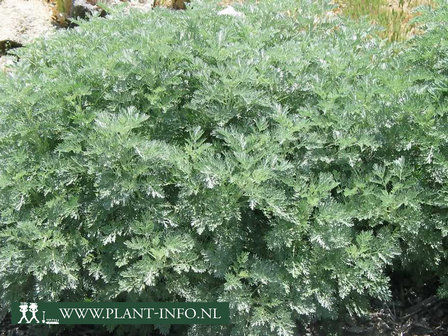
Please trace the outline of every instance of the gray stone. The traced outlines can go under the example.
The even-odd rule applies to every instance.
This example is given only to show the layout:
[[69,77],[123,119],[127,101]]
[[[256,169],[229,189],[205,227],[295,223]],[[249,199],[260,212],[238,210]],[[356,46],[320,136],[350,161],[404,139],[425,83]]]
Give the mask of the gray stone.
[[84,0],[73,0],[73,4],[71,13],[71,17],[76,19],[79,18],[84,19],[88,17],[89,15],[93,15],[97,13],[100,13],[100,15],[103,15],[103,10],[101,9],[97,6],[92,4],[88,1]]

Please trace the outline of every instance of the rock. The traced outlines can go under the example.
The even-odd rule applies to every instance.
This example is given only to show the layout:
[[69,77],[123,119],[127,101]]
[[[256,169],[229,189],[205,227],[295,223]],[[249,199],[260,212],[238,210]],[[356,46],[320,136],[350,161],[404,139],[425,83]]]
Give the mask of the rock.
[[93,15],[99,12],[100,12],[100,15],[104,15],[103,10],[97,6],[93,4],[97,2],[95,2],[86,0],[73,0],[73,3],[70,17],[77,19],[78,18],[84,19],[88,17],[89,15]]
[[218,15],[228,15],[236,17],[244,17],[244,14],[235,10],[232,6],[226,6],[228,7],[218,12]]
[[186,9],[186,3],[190,2],[190,0],[153,0],[155,1],[153,3],[155,7],[162,6],[160,7],[165,7],[178,10],[181,9]]
[[20,43],[15,41],[9,40],[3,40],[1,41],[0,42],[0,56],[5,55],[7,54],[10,49],[18,48],[24,46]]

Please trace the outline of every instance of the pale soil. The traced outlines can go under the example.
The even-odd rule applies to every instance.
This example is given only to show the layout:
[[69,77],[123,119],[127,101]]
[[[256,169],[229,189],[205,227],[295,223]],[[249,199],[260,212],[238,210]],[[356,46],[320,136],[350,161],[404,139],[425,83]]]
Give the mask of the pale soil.
[[38,37],[46,35],[52,32],[54,28],[51,22],[52,11],[42,0],[0,0],[0,40],[12,40],[23,44],[27,44]]
[[[7,40],[11,40],[25,45],[31,42],[36,38],[50,34],[54,29],[51,20],[52,13],[50,8],[41,0],[0,0],[0,41]],[[0,71],[7,71],[8,66],[13,65],[15,58],[10,56],[0,57]]]
[[[24,44],[28,44],[36,38],[51,33],[55,29],[52,18],[53,14],[51,7],[46,0],[0,0],[0,41],[5,40],[12,40]],[[152,0],[103,0],[104,3],[115,4],[123,2],[128,2],[130,6],[148,10],[152,5]],[[91,3],[96,3],[96,1],[91,1]]]
[[[6,40],[10,40],[26,45],[32,42],[37,38],[50,35],[57,28],[54,19],[55,14],[52,9],[51,1],[45,0],[0,0],[0,42]],[[139,8],[146,11],[152,7],[152,0],[105,0],[101,2],[112,4],[117,4],[122,2],[126,2],[132,7]],[[16,59],[12,56],[0,56],[0,71],[7,71],[8,66],[12,65]],[[90,0],[89,4],[98,2]]]

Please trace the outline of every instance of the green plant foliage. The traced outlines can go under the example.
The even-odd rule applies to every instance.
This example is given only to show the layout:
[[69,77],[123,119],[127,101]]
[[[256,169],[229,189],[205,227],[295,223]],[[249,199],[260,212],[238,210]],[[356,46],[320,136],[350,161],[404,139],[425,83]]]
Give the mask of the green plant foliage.
[[[422,176],[433,179],[433,189],[428,191],[428,197],[425,202],[425,208],[432,213],[431,219],[426,221],[427,226],[413,242],[408,241],[409,245],[402,259],[411,264],[408,268],[418,272],[417,276],[421,278],[429,269],[442,276],[439,292],[442,297],[448,298],[448,266],[447,262],[448,252],[447,246],[448,226],[448,210],[447,165],[448,149],[447,145],[448,133],[448,39],[448,26],[446,18],[448,17],[448,3],[440,1],[436,4],[440,7],[436,10],[428,8],[424,16],[416,19],[418,24],[422,24],[426,33],[414,39],[406,54],[406,63],[411,71],[410,78],[409,98],[412,103],[411,108],[415,108],[420,113],[415,113],[414,118],[415,122],[421,125],[425,138],[421,143],[421,148],[418,158],[426,164],[421,169]],[[413,134],[423,140],[423,133]],[[418,128],[414,129],[419,132]]]
[[[379,41],[370,26],[324,15],[332,9],[326,2],[302,1],[250,2],[235,6],[245,17],[217,16],[218,5],[194,1],[186,12],[157,8],[148,13],[113,13],[106,19],[97,18],[19,51],[21,60],[9,75],[0,76],[0,278],[0,304],[7,310],[12,301],[31,300],[230,301],[233,325],[219,327],[193,326],[189,335],[297,335],[297,327],[314,320],[368,312],[369,298],[390,299],[389,273],[397,269],[413,270],[416,276],[446,274],[448,145],[447,100],[447,5],[442,3],[423,18],[428,32],[405,45]],[[439,291],[446,296],[447,285]]]

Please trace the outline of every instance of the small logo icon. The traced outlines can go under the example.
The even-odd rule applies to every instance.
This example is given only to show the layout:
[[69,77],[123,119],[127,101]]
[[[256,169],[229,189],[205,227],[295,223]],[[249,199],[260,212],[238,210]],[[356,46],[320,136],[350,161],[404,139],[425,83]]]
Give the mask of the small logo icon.
[[24,323],[21,321],[25,320],[25,323],[30,323],[26,315],[28,311],[28,303],[21,303],[19,306],[20,311],[22,314],[21,318],[18,323],[19,324]]
[[29,306],[29,311],[31,311],[32,315],[32,316],[28,323],[30,323],[34,320],[37,322],[35,323],[39,323],[39,321],[36,316],[37,310],[38,312],[38,307],[37,303],[30,303]]
[[[34,321],[37,323],[40,323],[38,319],[37,318],[36,314],[38,311],[38,304],[36,303],[29,303],[23,302],[19,305],[19,309],[22,315],[18,323],[19,324],[25,323],[29,324]],[[26,313],[30,312],[31,313],[31,317],[29,320]]]

